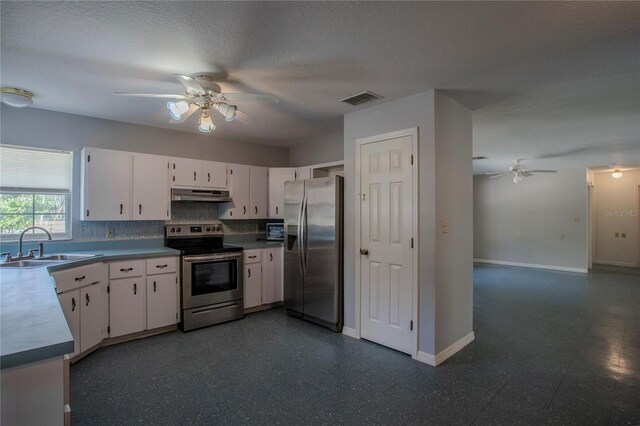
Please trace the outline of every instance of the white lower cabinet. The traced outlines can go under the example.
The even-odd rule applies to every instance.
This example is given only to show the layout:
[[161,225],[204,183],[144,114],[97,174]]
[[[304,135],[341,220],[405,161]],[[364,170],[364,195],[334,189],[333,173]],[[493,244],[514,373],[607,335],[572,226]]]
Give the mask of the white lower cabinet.
[[80,289],[80,351],[84,352],[99,344],[103,338],[103,304],[102,283],[97,283]]
[[147,276],[146,289],[147,319],[147,329],[152,329],[171,325],[177,323],[177,313],[176,309],[177,301],[177,282],[176,273],[151,276]]
[[80,298],[80,290],[73,290],[57,295],[74,341],[74,351],[68,355],[72,358],[80,353],[80,306],[79,302]]
[[277,247],[273,248],[244,250],[244,309],[251,308],[258,306],[283,301],[283,247]]
[[146,330],[146,286],[144,277],[135,277],[113,280],[111,280],[109,286],[110,316],[109,333],[112,338]]

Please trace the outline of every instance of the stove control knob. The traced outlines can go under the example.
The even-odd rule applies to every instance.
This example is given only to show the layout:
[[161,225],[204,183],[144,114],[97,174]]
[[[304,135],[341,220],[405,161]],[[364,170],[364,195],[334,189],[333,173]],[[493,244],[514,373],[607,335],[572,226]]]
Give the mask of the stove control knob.
[[170,230],[171,233],[174,233],[175,232],[175,228],[172,227]]
[[179,227],[175,230],[178,232],[182,231],[181,230],[181,228]]
[[209,228],[208,226],[206,229],[207,232],[210,232],[211,230],[210,226]]
[[222,230],[222,229],[221,225],[217,225],[216,227],[216,231],[218,231],[218,232]]

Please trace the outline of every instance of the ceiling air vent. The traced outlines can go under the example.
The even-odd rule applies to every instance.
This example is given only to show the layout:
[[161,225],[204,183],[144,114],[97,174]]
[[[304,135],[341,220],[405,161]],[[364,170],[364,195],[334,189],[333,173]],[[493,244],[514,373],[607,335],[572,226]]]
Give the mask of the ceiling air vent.
[[361,93],[360,93],[341,100],[339,101],[342,102],[347,103],[354,106],[369,102],[383,97],[370,91],[366,91]]

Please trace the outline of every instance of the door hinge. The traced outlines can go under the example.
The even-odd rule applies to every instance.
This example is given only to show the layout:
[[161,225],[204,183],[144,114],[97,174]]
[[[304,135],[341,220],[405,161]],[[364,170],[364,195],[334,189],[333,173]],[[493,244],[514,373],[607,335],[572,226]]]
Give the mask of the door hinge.
[[87,161],[90,162],[90,155],[87,156]]
[[168,161],[167,165],[167,169],[170,169],[170,164]]
[[411,165],[415,164],[414,163],[414,157],[412,154],[410,157],[411,161]]
[[412,236],[411,241],[411,248],[414,248],[414,239]]
[[169,217],[169,211],[167,210],[166,216]]
[[411,320],[410,323],[410,331],[413,331],[413,320]]
[[294,171],[294,180],[297,180],[297,171]]
[[176,320],[178,320],[178,313],[176,313],[176,314],[175,317],[176,315]]
[[108,326],[107,329],[107,333],[110,333],[110,326]]
[[107,293],[110,293],[110,286],[107,286]]

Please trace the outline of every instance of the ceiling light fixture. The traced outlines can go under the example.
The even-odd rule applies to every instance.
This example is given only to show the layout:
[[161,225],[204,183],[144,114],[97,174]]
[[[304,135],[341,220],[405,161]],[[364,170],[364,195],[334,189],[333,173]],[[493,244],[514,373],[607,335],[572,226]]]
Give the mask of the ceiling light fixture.
[[199,130],[202,132],[208,133],[213,131],[216,127],[213,123],[210,117],[210,114],[208,109],[203,109],[200,118],[199,126]]
[[175,102],[167,102],[167,107],[169,111],[171,116],[174,120],[179,121],[184,113],[189,110],[189,105],[186,101]]
[[0,101],[10,106],[15,107],[22,108],[30,106],[34,103],[32,99],[33,95],[31,92],[22,89],[7,87],[0,87]]
[[518,173],[514,176],[513,181],[513,182],[517,184],[520,183],[523,179],[523,177]]
[[233,121],[236,117],[237,113],[237,107],[234,105],[215,103],[214,106],[224,117],[225,115],[225,121],[229,122]]
[[619,170],[615,170],[611,175],[613,178],[618,179],[622,177],[623,175],[623,173]]

